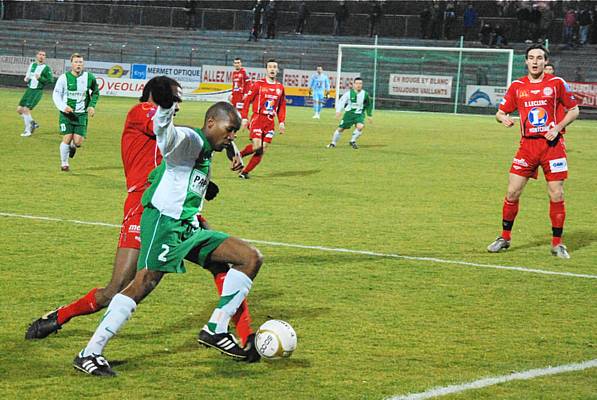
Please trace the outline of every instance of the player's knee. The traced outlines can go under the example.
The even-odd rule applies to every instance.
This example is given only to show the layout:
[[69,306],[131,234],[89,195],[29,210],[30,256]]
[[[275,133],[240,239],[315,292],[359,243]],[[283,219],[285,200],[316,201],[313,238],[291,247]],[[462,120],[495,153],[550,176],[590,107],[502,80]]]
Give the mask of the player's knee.
[[251,250],[245,261],[245,265],[247,269],[246,273],[251,277],[255,277],[263,263],[263,256],[260,251],[255,248],[251,248]]
[[560,202],[564,200],[564,193],[563,188],[559,188],[555,189],[551,189],[549,192],[549,196],[551,201],[554,202]]
[[262,156],[264,154],[265,150],[265,148],[264,147],[260,147],[255,150],[254,154],[258,156]]

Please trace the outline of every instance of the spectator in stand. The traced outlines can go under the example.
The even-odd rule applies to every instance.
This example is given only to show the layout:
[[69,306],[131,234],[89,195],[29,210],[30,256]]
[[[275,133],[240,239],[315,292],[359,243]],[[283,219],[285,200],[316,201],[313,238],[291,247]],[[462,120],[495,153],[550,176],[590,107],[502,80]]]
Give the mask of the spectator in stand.
[[538,42],[542,43],[550,37],[551,28],[554,18],[554,13],[550,6],[545,2],[541,15],[540,27],[540,31],[538,39]]
[[481,65],[477,67],[476,74],[476,79],[477,85],[488,85],[488,71],[487,67]]
[[464,33],[465,40],[470,40],[471,32],[475,31],[477,23],[478,14],[473,5],[473,3],[469,3],[464,13],[463,21]]
[[373,36],[378,34],[378,26],[383,14],[382,0],[373,0],[370,5],[369,22],[369,37],[373,37]]
[[299,5],[298,12],[298,20],[296,30],[296,34],[302,34],[308,18],[309,18],[310,12],[306,1],[301,1]]
[[597,44],[597,5],[596,3],[592,12],[592,25],[590,29],[591,33],[591,43],[593,44]]
[[526,42],[529,38],[529,25],[530,11],[526,4],[523,1],[518,7],[516,14],[518,25],[518,40],[522,42]]
[[428,7],[425,7],[419,16],[420,20],[421,37],[426,40],[429,36],[429,26],[431,19],[432,14]]
[[349,11],[345,1],[340,1],[337,6],[335,12],[335,16],[334,35],[342,35],[344,30],[344,25],[349,16]]
[[479,33],[479,40],[482,45],[489,46],[492,44],[493,40],[493,30],[491,24],[487,23],[485,23],[481,28],[480,32]]
[[257,0],[251,11],[253,15],[253,25],[251,30],[250,35],[248,40],[250,41],[254,38],[254,41],[258,41],[259,36],[261,29],[262,21],[263,5],[261,0]]
[[266,24],[266,29],[267,39],[275,39],[276,30],[277,10],[275,0],[270,0],[267,4],[264,12]]
[[542,17],[542,13],[540,9],[538,4],[533,4],[532,8],[529,15],[530,28],[531,36],[530,38],[532,42],[536,41],[540,36],[540,25]]
[[190,1],[186,1],[184,9],[187,17],[187,22],[185,30],[196,30],[196,1],[194,0],[188,0]]
[[584,74],[581,67],[579,66],[578,65],[575,69],[575,75],[574,82],[585,82],[586,80],[584,76]]
[[442,25],[443,18],[443,14],[438,3],[434,3],[433,7],[431,10],[431,38],[439,41],[442,30],[443,24]]
[[508,45],[508,41],[507,41],[505,29],[501,24],[497,24],[493,32],[493,40],[492,45],[494,45],[498,47],[500,47]]
[[456,20],[456,15],[453,1],[446,4],[446,8],[443,14],[444,26],[444,38],[448,40],[452,39],[452,31],[454,27]]
[[572,47],[573,44],[574,30],[576,23],[576,12],[572,8],[568,8],[565,13],[564,18],[564,22],[563,41],[568,47]]
[[579,14],[578,20],[579,28],[579,42],[581,46],[587,44],[589,31],[590,27],[593,22],[591,12],[585,7],[583,7]]

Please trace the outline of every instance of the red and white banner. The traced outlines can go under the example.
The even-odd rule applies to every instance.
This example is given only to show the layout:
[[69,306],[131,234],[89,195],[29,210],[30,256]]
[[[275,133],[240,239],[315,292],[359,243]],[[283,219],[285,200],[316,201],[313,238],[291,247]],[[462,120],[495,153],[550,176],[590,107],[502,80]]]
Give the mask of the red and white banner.
[[405,74],[390,74],[389,81],[389,94],[396,96],[424,97],[441,98],[451,98],[452,94],[452,76],[423,75]]
[[[231,87],[232,83],[232,73],[235,67],[229,66],[202,65],[202,77],[201,82],[204,83],[226,84]],[[253,80],[265,78],[266,73],[265,68],[249,68],[245,67],[248,76]]]
[[135,97],[140,97],[146,82],[145,80],[136,80],[121,78],[113,78],[101,75],[96,77],[101,96]]
[[[310,78],[317,72],[314,70],[306,70],[290,69],[284,69],[283,82],[287,95],[309,96],[309,84]],[[342,72],[340,82],[340,95],[349,89],[354,78],[359,77],[361,73],[355,72]],[[336,77],[337,75],[335,71],[323,72],[330,78],[330,96],[335,96],[336,82]]]
[[593,108],[597,108],[597,82],[568,82],[580,106]]

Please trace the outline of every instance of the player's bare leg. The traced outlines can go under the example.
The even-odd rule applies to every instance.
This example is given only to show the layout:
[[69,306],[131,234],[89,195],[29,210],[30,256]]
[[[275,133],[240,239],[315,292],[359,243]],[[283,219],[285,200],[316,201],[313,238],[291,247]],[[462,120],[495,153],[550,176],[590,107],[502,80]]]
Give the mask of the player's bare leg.
[[548,192],[550,199],[550,218],[552,226],[552,231],[551,254],[560,258],[569,259],[570,257],[566,247],[562,242],[562,237],[565,218],[566,213],[565,209],[564,194],[564,180],[558,181],[548,181],[547,184]]
[[496,253],[510,247],[511,235],[511,231],[516,217],[519,210],[519,199],[529,178],[510,173],[507,192],[503,205],[502,224],[503,229],[501,235],[487,247],[487,250],[492,253]]
[[198,340],[203,345],[215,348],[232,357],[242,360],[256,361],[260,358],[250,358],[249,354],[254,350],[253,343],[248,343],[249,347],[239,352],[234,339],[228,332],[229,320],[236,314],[249,292],[253,282],[263,262],[263,258],[260,252],[246,242],[236,238],[229,237],[218,248],[211,253],[210,260],[215,263],[231,264],[231,268],[224,279],[221,298],[208,323],[199,333]]
[[70,141],[69,158],[73,158],[76,154],[76,150],[82,146],[84,139],[84,137],[80,135],[76,134],[74,134],[71,143]]
[[261,162],[262,158],[266,151],[268,144],[261,139],[253,138],[250,150],[250,153],[249,152],[248,146],[240,152],[242,156],[253,154],[249,162],[239,175],[239,178],[244,179],[249,179],[249,173]]
[[362,131],[364,128],[364,124],[362,123],[357,123],[356,125],[356,129],[354,130],[350,141],[349,140],[349,145],[351,145],[354,149],[358,149],[358,144],[357,146],[356,140],[362,135]]
[[335,148],[337,144],[337,143],[341,136],[344,130],[344,128],[342,128],[338,127],[334,133],[331,141],[326,147],[329,148]]

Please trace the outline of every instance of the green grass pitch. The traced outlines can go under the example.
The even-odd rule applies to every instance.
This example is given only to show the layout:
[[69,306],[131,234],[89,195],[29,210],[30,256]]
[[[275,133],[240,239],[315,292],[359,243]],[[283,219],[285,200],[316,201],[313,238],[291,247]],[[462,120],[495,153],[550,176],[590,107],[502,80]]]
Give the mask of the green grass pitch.
[[[249,297],[255,328],[270,316],[291,322],[298,335],[298,347],[291,359],[248,365],[231,361],[214,351],[201,348],[194,339],[218,300],[210,274],[191,265],[187,274],[166,277],[106,349],[105,355],[119,375],[116,379],[97,379],[74,372],[71,359],[86,345],[102,314],[77,318],[45,341],[24,341],[24,332],[31,320],[108,282],[118,235],[118,228],[5,216],[0,216],[1,245],[0,260],[0,398],[7,399],[150,399],[379,399],[533,369],[597,359],[597,279],[478,267],[459,264],[257,244],[266,259]],[[566,184],[567,217],[564,238],[573,259],[562,260],[551,257],[547,193],[543,176],[527,185],[514,229],[512,248],[503,254],[488,254],[484,249],[499,233],[508,170],[519,139],[517,128],[505,129],[489,117],[379,111],[360,139],[360,150],[349,148],[347,131],[336,149],[325,149],[336,124],[332,110],[324,110],[321,121],[311,119],[311,109],[288,107],[287,134],[279,135],[248,182],[230,172],[224,154],[216,154],[212,178],[220,187],[220,196],[206,205],[205,214],[212,226],[243,238],[311,246],[320,246],[580,274],[597,275],[597,122],[577,120],[567,131],[570,177]],[[30,138],[21,138],[22,120],[15,112],[21,90],[0,89],[1,163],[0,213],[119,224],[126,192],[120,158],[120,135],[125,115],[136,99],[101,98],[86,141],[71,163],[72,173],[60,172],[57,112],[47,91],[33,115],[42,127]],[[597,368],[465,391],[441,399],[597,399]],[[208,104],[186,102],[177,118],[178,123],[200,126]],[[239,147],[247,143],[247,132],[240,132]]]

